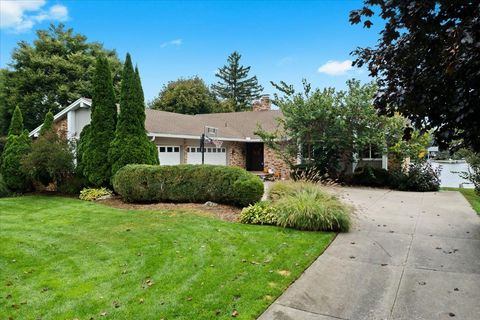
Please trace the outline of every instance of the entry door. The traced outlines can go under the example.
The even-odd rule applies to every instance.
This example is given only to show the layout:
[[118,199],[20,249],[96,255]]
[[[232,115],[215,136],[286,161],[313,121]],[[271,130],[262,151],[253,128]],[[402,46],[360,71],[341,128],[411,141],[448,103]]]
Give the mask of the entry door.
[[246,167],[248,171],[263,171],[264,169],[264,147],[263,143],[247,143],[246,146]]
[[181,155],[180,150],[180,146],[160,146],[158,147],[159,155],[160,165],[177,165],[181,163],[180,158]]

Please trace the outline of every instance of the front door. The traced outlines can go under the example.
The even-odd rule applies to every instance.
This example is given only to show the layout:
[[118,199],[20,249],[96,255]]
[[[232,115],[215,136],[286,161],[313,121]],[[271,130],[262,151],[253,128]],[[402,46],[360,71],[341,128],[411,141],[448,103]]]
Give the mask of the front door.
[[263,171],[264,169],[264,144],[262,143],[247,143],[246,146],[246,167],[248,171]]

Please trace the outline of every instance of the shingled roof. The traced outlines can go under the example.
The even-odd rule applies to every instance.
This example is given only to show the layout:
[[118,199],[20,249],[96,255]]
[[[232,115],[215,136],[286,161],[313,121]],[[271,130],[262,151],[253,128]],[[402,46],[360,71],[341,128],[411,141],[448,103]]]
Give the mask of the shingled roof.
[[254,134],[259,125],[265,130],[272,132],[276,130],[278,123],[277,119],[282,117],[282,113],[278,110],[258,111],[252,111],[225,113],[187,115],[156,110],[146,109],[146,128],[149,133],[161,135],[182,135],[198,137],[204,132],[205,125],[218,128],[218,137],[230,140],[257,140],[261,138]]
[[[266,131],[273,132],[277,129],[278,123],[277,119],[284,117],[280,110],[247,111],[243,112],[220,113],[189,115],[149,109],[147,108],[145,126],[149,135],[163,137],[192,138],[192,139],[199,138],[206,126],[214,127],[218,128],[218,137],[221,139],[235,141],[249,141],[262,140],[255,133],[259,126]],[[87,98],[80,98],[60,112],[54,116],[55,121],[65,118],[69,111],[73,111],[81,107],[91,107],[92,101]],[[32,136],[38,133],[41,127],[40,125],[29,134]]]

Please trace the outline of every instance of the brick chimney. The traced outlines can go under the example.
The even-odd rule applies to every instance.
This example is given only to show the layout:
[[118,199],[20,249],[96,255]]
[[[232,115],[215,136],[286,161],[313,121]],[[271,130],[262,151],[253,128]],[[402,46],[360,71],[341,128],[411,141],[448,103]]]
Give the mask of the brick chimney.
[[271,110],[271,101],[269,95],[263,95],[259,100],[255,100],[253,103],[252,110],[255,111],[266,111]]

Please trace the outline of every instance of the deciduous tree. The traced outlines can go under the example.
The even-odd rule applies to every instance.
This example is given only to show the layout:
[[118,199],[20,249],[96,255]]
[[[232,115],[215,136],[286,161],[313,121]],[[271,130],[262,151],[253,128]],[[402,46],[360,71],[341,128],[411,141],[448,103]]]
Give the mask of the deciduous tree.
[[218,112],[220,105],[215,96],[205,84],[203,80],[197,77],[186,79],[179,79],[175,81],[172,81],[163,87],[158,96],[149,104],[150,108],[160,110],[185,114],[200,114]]
[[76,100],[80,97],[91,97],[93,89],[92,82],[95,66],[95,57],[101,53],[105,54],[110,63],[114,85],[118,90],[121,77],[121,64],[114,50],[107,50],[100,43],[89,42],[85,36],[74,32],[73,29],[66,29],[63,24],[49,26],[48,30],[37,30],[37,37],[32,44],[25,41],[19,42],[12,55],[12,60],[7,69],[3,69],[0,79],[0,100],[5,100],[5,104],[0,104],[0,114],[2,118],[0,130],[0,135],[5,134],[15,106],[19,106],[23,113],[25,128],[31,130],[43,122],[43,118],[49,110],[55,114]]
[[350,23],[357,24],[362,22],[368,29],[373,23],[371,17],[377,12],[385,24],[375,47],[358,48],[352,52],[358,57],[353,63],[360,67],[367,66],[371,76],[378,78],[379,91],[375,99],[375,106],[384,113],[391,115],[397,112],[410,119],[415,127],[434,130],[436,142],[445,147],[456,140],[478,152],[480,148],[480,37],[480,5],[478,1],[434,0],[413,1],[393,0],[364,0],[364,8],[350,12]]

